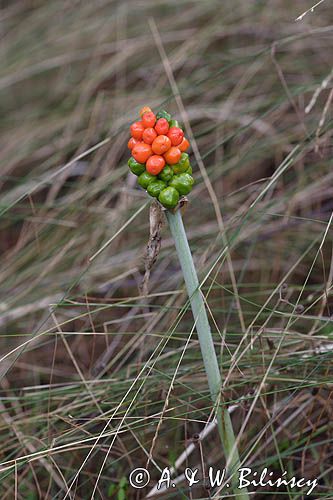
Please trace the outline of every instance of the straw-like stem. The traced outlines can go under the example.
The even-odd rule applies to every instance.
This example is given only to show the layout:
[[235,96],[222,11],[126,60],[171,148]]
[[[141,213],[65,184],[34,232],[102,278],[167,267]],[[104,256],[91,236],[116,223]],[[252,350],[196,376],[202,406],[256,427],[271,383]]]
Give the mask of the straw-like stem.
[[182,270],[195,322],[205,369],[207,375],[210,394],[216,409],[219,432],[231,480],[232,488],[236,498],[240,500],[248,500],[249,496],[245,488],[238,489],[238,470],[240,466],[240,461],[234,433],[230,416],[228,410],[225,406],[220,404],[221,388],[221,376],[209,323],[203,298],[187,238],[180,210],[173,212],[167,211],[166,215],[175,244]]

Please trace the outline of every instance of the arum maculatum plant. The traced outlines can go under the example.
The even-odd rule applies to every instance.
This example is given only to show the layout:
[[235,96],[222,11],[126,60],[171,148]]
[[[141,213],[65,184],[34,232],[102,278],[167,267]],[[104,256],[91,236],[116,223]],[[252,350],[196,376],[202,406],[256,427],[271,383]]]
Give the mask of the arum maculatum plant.
[[249,496],[245,488],[239,489],[238,470],[240,466],[239,454],[230,416],[227,407],[221,403],[221,394],[222,380],[205,305],[184,227],[180,208],[185,196],[189,194],[194,184],[189,156],[187,152],[190,146],[189,141],[184,137],[184,133],[178,122],[172,119],[171,115],[163,109],[156,114],[146,105],[140,112],[141,120],[137,121],[130,126],[131,137],[127,143],[132,155],[128,162],[129,168],[138,178],[139,185],[144,188],[151,197],[157,199],[165,212],[175,244],[190,302],[198,335],[204,365],[207,376],[210,393],[215,408],[218,428],[224,452],[228,474],[226,481],[230,481],[235,498],[242,500],[248,500]]
[[155,115],[149,107],[145,107],[140,111],[141,119],[130,126],[131,137],[127,145],[133,154],[128,162],[129,168],[138,178],[139,185],[148,191],[149,195],[158,199],[162,206],[168,209],[174,209],[178,204],[181,196],[187,195],[192,189],[194,182],[188,153],[189,143],[177,121],[171,119],[171,115],[164,110],[160,111]]

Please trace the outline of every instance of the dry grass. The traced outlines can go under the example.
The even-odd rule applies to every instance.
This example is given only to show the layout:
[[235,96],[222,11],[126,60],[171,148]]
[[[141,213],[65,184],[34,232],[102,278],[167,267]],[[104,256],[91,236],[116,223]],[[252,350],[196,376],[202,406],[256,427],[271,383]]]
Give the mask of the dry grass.
[[[148,236],[148,208],[146,195],[137,188],[126,166],[128,126],[142,104],[165,107],[181,119],[180,98],[198,147],[194,168],[196,183],[184,219],[207,300],[223,375],[227,382],[223,396],[239,432],[242,461],[257,471],[267,466],[278,475],[285,469],[290,476],[321,477],[313,498],[332,498],[332,282],[333,278],[332,235],[332,14],[330,2],[324,2],[298,22],[294,20],[313,5],[307,1],[234,2],[202,1],[49,1],[8,1],[1,13],[3,67],[0,76],[1,108],[1,251],[1,397],[0,418],[2,499],[118,498],[144,498],[150,488],[136,491],[125,484],[130,470],[145,465],[157,427],[159,432],[149,467],[153,487],[163,467],[173,464],[209,420],[211,408],[196,335],[186,344],[192,324],[178,262],[167,226],[163,231],[162,251],[151,275],[149,301],[143,305],[139,293],[143,267],[142,257]],[[190,467],[225,464],[214,428],[186,459]],[[174,96],[148,20],[154,18],[180,95]],[[165,498],[211,498],[202,486],[189,492],[183,480]],[[302,491],[258,488],[255,497],[302,498]],[[176,381],[163,414],[164,401],[174,377]],[[93,259],[89,260],[109,239],[109,245]],[[176,374],[175,369],[186,345],[184,358]]]

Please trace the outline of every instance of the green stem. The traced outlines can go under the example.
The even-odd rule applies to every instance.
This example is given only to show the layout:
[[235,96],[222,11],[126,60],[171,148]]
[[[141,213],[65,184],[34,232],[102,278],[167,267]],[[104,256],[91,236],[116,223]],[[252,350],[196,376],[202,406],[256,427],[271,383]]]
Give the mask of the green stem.
[[240,461],[234,433],[230,416],[227,408],[219,404],[222,383],[221,376],[209,323],[203,298],[199,285],[198,279],[187,238],[180,211],[178,210],[174,213],[166,210],[166,214],[172,235],[174,239],[177,252],[181,266],[195,321],[204,365],[208,380],[209,389],[213,402],[216,406],[218,426],[226,461],[229,465],[228,469],[231,476],[232,487],[236,498],[240,500],[248,500],[249,497],[246,489],[238,489],[238,481],[237,472],[240,467]]

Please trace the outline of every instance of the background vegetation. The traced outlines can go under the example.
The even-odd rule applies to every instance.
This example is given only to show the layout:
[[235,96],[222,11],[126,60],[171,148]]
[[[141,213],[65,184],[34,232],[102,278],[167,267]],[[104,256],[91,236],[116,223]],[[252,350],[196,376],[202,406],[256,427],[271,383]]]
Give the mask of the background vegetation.
[[[163,498],[219,498],[201,484],[189,492],[181,475],[185,467],[223,467],[224,459],[214,424],[206,437],[197,438],[212,417],[207,384],[178,261],[167,225],[163,229],[162,249],[151,275],[148,299],[139,298],[145,248],[149,234],[148,201],[126,166],[128,127],[142,105],[166,108],[180,118],[175,92],[183,102],[201,156],[193,159],[196,184],[183,217],[207,302],[225,385],[223,395],[240,438],[242,462],[256,471],[268,466],[278,478],[285,469],[290,477],[320,478],[312,498],[332,498],[332,290],[333,268],[332,239],[333,174],[332,165],[332,3],[327,0],[296,23],[295,19],[315,3],[310,1],[125,0],[64,1],[20,0],[4,3],[1,12],[1,203],[1,303],[0,415],[1,499],[74,498],[145,498],[166,466],[176,465],[177,486]],[[307,490],[252,487],[255,498],[302,498]],[[152,482],[142,491],[128,486],[129,471],[148,463]],[[172,89],[165,69],[169,61],[178,87]],[[157,46],[159,35],[168,57],[162,60]],[[107,241],[106,247],[95,259],[89,260]],[[176,461],[187,448],[187,459]]]

